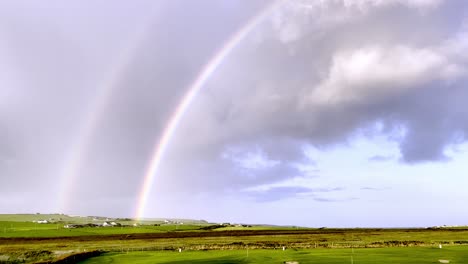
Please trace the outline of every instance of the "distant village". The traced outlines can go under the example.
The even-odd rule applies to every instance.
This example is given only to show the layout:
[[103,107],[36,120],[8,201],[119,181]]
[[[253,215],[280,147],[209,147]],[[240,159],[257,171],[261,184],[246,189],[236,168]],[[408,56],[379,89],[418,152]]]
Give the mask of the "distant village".
[[[69,223],[62,226],[65,228],[74,228],[97,227],[130,227],[132,226],[135,227],[140,225],[136,223],[130,224],[127,223],[133,220],[132,219],[126,218],[119,218],[97,217],[89,217],[93,221],[90,223]],[[47,219],[36,220],[32,222],[40,224],[56,224],[66,222],[66,220],[61,218],[51,218]],[[181,222],[168,220],[164,220],[163,223],[166,224],[184,224]],[[125,224],[120,222],[128,222]],[[155,225],[161,225],[159,224],[152,224]]]
[[[32,221],[33,223],[42,224],[56,224],[65,223],[63,227],[68,229],[81,228],[86,228],[93,227],[91,228],[108,227],[136,227],[142,225],[160,226],[163,225],[183,225],[185,223],[178,220],[172,220],[166,219],[154,222],[158,222],[159,223],[146,224],[130,223],[135,220],[128,218],[113,218],[92,216],[86,217],[81,216],[80,218],[86,218],[91,222],[83,223],[67,223],[69,219],[58,218],[54,218],[44,219]],[[201,227],[201,229],[208,230],[227,227],[252,227],[251,225],[241,224],[232,224],[225,222],[227,223],[212,224]],[[208,221],[200,220],[201,223],[208,224]]]

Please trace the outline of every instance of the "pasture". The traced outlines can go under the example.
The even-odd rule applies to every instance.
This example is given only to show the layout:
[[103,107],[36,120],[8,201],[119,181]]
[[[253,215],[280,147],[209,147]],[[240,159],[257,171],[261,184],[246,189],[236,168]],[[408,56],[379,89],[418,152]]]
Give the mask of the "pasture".
[[235,264],[260,263],[283,263],[288,262],[334,264],[342,263],[369,264],[379,263],[384,264],[392,264],[396,263],[405,264],[439,263],[439,260],[447,260],[451,263],[468,263],[468,246],[454,246],[441,249],[434,247],[411,247],[379,248],[339,249],[318,249],[300,250],[288,249],[284,251],[280,249],[274,250],[243,250],[209,251],[163,252],[164,251],[151,252],[110,253],[81,262],[81,264],[93,264],[104,263],[123,264],[130,263],[141,264],[158,263],[162,264],[169,263],[187,263],[204,264],[227,263]]
[[[82,263],[188,263],[229,263],[282,263],[286,261],[297,261],[301,263],[438,263],[438,260],[448,260],[452,263],[468,263],[468,227],[420,228],[301,228],[291,227],[222,225],[197,221],[170,221],[158,219],[137,222],[130,219],[113,219],[90,217],[72,217],[61,215],[47,215],[50,223],[37,223],[37,220],[46,218],[46,215],[0,215],[0,263],[31,263],[50,262],[70,257],[80,258],[92,252],[105,253],[101,256],[92,258]],[[107,220],[119,222],[120,226],[99,226]],[[63,228],[68,224],[81,224],[87,227],[73,228]],[[86,226],[91,223],[96,223],[94,227]]]
[[159,226],[149,225],[132,226],[110,227],[94,227],[72,228],[65,228],[63,223],[40,224],[28,222],[0,221],[0,237],[9,238],[38,237],[36,238],[47,237],[60,237],[79,236],[106,235],[127,234],[144,233],[165,232],[174,231],[197,230],[201,227],[198,225],[177,225],[171,224]]

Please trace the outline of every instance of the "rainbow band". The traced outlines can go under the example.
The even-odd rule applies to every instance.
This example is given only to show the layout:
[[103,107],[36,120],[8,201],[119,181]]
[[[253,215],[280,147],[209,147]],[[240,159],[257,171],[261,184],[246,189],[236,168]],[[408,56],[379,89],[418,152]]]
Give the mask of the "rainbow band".
[[69,156],[65,159],[65,165],[61,172],[61,180],[57,207],[59,212],[66,213],[69,207],[69,201],[73,195],[71,195],[72,189],[75,184],[87,150],[91,141],[93,135],[96,130],[110,100],[113,92],[125,71],[138,51],[142,43],[148,35],[150,29],[153,23],[155,13],[153,9],[150,15],[143,19],[140,26],[124,49],[116,60],[116,62],[108,75],[98,87],[98,93],[94,98],[84,117],[78,133],[78,138],[71,147]]
[[137,206],[135,218],[140,219],[144,216],[144,212],[152,185],[155,176],[157,172],[164,154],[178,125],[191,103],[209,78],[213,74],[223,61],[242,40],[281,2],[277,0],[262,10],[255,16],[244,26],[239,30],[230,38],[225,43],[222,47],[206,65],[194,81],[189,87],[187,92],[180,102],[170,118],[158,142],[155,146],[153,154],[145,173],[143,184],[140,191]]

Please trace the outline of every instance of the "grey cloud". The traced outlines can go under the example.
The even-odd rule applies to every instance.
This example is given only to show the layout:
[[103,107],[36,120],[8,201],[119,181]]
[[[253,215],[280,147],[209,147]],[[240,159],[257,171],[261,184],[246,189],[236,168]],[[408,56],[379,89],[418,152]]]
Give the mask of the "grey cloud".
[[192,193],[195,190],[201,191],[218,192],[220,193],[228,191],[234,192],[249,186],[256,186],[279,181],[289,178],[303,177],[303,173],[295,167],[285,163],[280,163],[270,167],[258,168],[247,168],[243,167],[229,159],[213,157],[209,158],[203,156],[196,159],[192,157],[190,161],[185,160],[181,163],[181,159],[169,159],[165,161],[165,165],[161,167],[160,175],[170,175],[174,177],[161,177],[155,185],[157,189],[159,182],[161,190],[165,186],[162,192],[166,189],[171,191]]
[[[339,0],[326,9],[316,9],[324,17],[331,15],[338,8],[346,16],[342,19],[330,21],[313,19],[308,12],[296,12],[290,17],[287,8],[282,19],[288,23],[296,23],[299,29],[293,39],[285,41],[278,30],[284,30],[268,20],[257,28],[252,35],[239,45],[211,78],[191,106],[179,128],[166,158],[190,166],[194,156],[217,169],[212,172],[198,173],[195,166],[192,174],[228,185],[241,173],[229,164],[219,165],[218,158],[227,149],[238,146],[262,149],[268,157],[287,163],[307,162],[301,148],[306,143],[319,148],[341,144],[363,131],[372,131],[365,136],[382,135],[399,144],[403,163],[418,163],[444,160],[444,148],[464,141],[467,130],[467,112],[462,103],[468,96],[466,87],[468,60],[459,56],[465,49],[462,44],[466,36],[464,13],[468,9],[468,5],[446,1],[437,2],[438,8],[417,6],[411,1],[404,5],[396,4],[373,7],[364,12],[358,9],[347,10]],[[251,170],[251,174],[258,174],[262,181],[239,181],[239,188],[305,176],[293,170],[285,173],[283,166],[269,171],[266,178],[262,172]],[[175,177],[164,181],[190,180],[191,173],[168,173]],[[372,129],[376,123],[382,124],[382,129]],[[201,190],[210,190],[201,186]]]
[[[332,92],[331,88],[319,86],[323,79],[314,69],[319,68],[332,70],[332,59],[340,54],[341,43],[345,43],[360,49],[363,42],[367,46],[373,40],[365,39],[355,39],[350,37],[337,44],[327,36],[320,40],[332,47],[338,45],[338,54],[334,49],[318,55],[324,57],[325,64],[321,64],[307,55],[316,55],[314,45],[301,47],[302,42],[289,45],[300,47],[300,60],[298,55],[288,55],[285,47],[280,49],[269,42],[258,48],[253,48],[257,55],[252,67],[242,75],[236,74],[232,83],[238,83],[241,77],[246,84],[244,88],[231,86],[229,81],[221,83],[225,88],[220,88],[220,84],[210,89],[212,93],[203,103],[209,104],[210,101],[217,100],[219,105],[213,107],[229,107],[230,116],[222,120],[213,120],[214,126],[219,125],[230,128],[227,135],[223,135],[225,129],[221,127],[214,127],[224,137],[235,135],[246,138],[250,136],[256,139],[256,135],[270,135],[273,139],[287,136],[316,144],[329,144],[344,139],[359,128],[367,126],[379,121],[385,123],[387,127],[404,126],[408,132],[402,142],[402,154],[411,161],[437,159],[435,155],[417,155],[413,158],[409,147],[412,133],[418,133],[419,120],[426,121],[425,115],[438,120],[453,118],[451,111],[456,109],[461,117],[464,110],[450,103],[456,95],[466,99],[466,91],[463,87],[464,77],[455,76],[450,83],[444,81],[444,76],[434,80],[432,70],[427,72],[422,68],[413,69],[416,75],[425,80],[412,82],[409,78],[391,80],[379,79],[374,83],[366,78],[382,78],[378,75],[373,77],[371,72],[363,72],[360,77],[367,87],[363,94],[359,94],[362,84],[357,83],[355,87],[343,87],[339,89],[349,89],[349,93],[357,92],[360,101],[345,101],[337,103],[303,104],[302,100],[311,92],[321,89],[327,93]],[[387,28],[393,29],[389,23],[375,25],[369,20],[363,19],[360,23],[373,30],[387,33]],[[310,68],[310,74],[296,74],[286,69],[295,69],[298,60],[304,63],[301,70]],[[398,45],[414,45],[412,40],[404,39],[404,35],[395,31],[393,42],[397,45],[400,37],[404,40]],[[392,58],[396,64],[402,63],[402,78],[413,71],[408,68],[409,73],[404,73],[405,67],[410,67],[405,58]],[[422,51],[421,56],[426,56],[425,47],[403,50],[404,54]],[[227,94],[228,101],[237,101],[235,108],[230,104],[222,105],[222,94]],[[427,128],[426,130],[445,135],[445,130]],[[385,48],[388,44],[375,40],[374,46]],[[454,59],[449,57],[440,58],[435,54],[434,62]],[[349,95],[338,92],[335,96],[349,100]],[[443,46],[448,38],[441,38],[436,45]],[[431,127],[438,126],[437,122],[428,122],[424,124]],[[250,52],[243,65],[250,65]],[[340,30],[348,30],[348,24],[342,24]],[[437,152],[441,149],[434,146],[441,140],[435,140],[433,145]],[[396,70],[392,61],[387,69]],[[241,89],[250,90],[250,93],[239,93]],[[456,33],[450,30],[448,40]],[[449,120],[461,126],[460,120]],[[456,131],[456,127],[450,127],[447,132]],[[378,62],[386,64],[385,60],[378,57]],[[395,94],[392,88],[398,91],[399,87],[405,88]],[[430,20],[430,15],[418,19]],[[387,90],[378,87],[383,85],[388,86]],[[443,108],[434,108],[433,105],[442,105]],[[303,36],[304,42],[309,40],[308,36]],[[447,61],[446,66],[450,68],[451,62]],[[398,72],[392,71],[389,78]],[[340,35],[337,27],[335,34]],[[441,136],[442,139],[452,138]],[[319,42],[311,40],[313,44]],[[436,68],[439,72],[444,70]],[[254,77],[250,72],[255,72]],[[444,145],[448,142],[440,142]]]
[[[353,136],[380,123],[383,129],[373,130],[367,136],[384,135],[399,144],[403,163],[443,160],[446,148],[466,141],[468,114],[465,106],[468,93],[466,87],[468,63],[468,31],[464,25],[468,5],[462,1],[363,1],[327,1],[327,8],[316,8],[317,1],[289,1],[254,29],[229,55],[210,77],[183,117],[161,164],[154,187],[163,193],[179,193],[189,196],[194,193],[235,191],[300,177],[311,177],[293,165],[298,163],[313,166],[315,162],[304,156],[303,146],[326,147],[344,143]],[[90,197],[77,200],[76,207],[85,210],[86,199],[95,199],[103,208],[108,200],[115,200],[116,211],[133,204],[154,147],[176,106],[200,71],[227,39],[269,3],[262,1],[250,1],[246,4],[234,1],[138,1],[131,5],[123,1],[73,1],[66,4],[59,1],[38,4],[14,1],[0,3],[0,37],[6,40],[0,44],[0,158],[12,162],[0,162],[0,192],[32,192],[31,197],[46,190],[54,189],[65,159],[83,124],[83,115],[126,46],[131,45],[135,32],[149,16],[151,23],[147,33],[118,77],[113,92],[104,107],[82,162],[73,196]],[[221,156],[234,148],[238,157],[249,157],[248,153],[257,150],[277,165],[263,168],[248,168]],[[294,187],[274,190],[263,198],[267,200],[327,190]],[[312,196],[317,201],[335,201],[331,198]]]

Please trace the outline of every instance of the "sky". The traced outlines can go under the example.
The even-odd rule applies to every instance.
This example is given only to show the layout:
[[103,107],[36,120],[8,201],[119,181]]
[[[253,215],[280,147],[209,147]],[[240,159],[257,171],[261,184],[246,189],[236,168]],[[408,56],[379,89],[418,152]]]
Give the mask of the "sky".
[[[255,223],[320,227],[402,227],[468,224],[468,212],[462,209],[468,200],[468,107],[468,2],[447,0],[251,0],[212,0],[190,1],[179,0],[93,1],[8,1],[0,1],[0,213],[56,213],[134,217],[138,209],[145,178],[163,136],[181,103],[207,68],[211,70],[184,110],[179,112],[179,121],[171,133],[151,182],[142,217],[206,219],[215,222]],[[212,60],[221,54],[222,58],[216,66]]]

